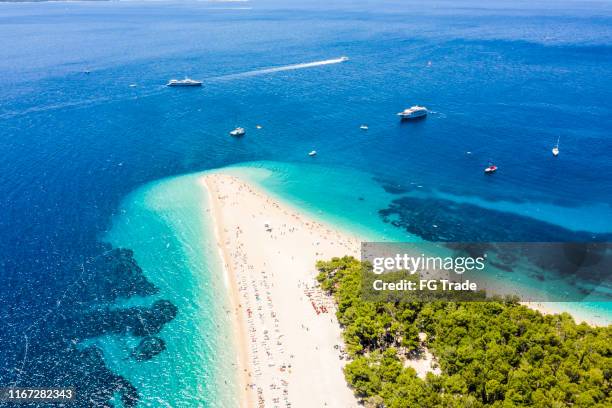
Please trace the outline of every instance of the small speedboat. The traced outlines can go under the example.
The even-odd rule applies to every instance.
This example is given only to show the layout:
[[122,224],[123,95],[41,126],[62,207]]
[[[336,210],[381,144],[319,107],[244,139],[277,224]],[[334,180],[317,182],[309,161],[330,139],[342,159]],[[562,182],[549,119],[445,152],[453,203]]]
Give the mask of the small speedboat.
[[312,157],[317,155],[317,151],[316,150],[313,150],[307,154]]
[[246,133],[245,129],[241,127],[238,127],[233,130],[229,132],[230,135],[236,137],[242,136]]
[[494,165],[490,165],[484,169],[484,173],[487,174],[491,174],[497,171],[498,167]]
[[262,129],[263,127],[263,126],[258,124],[257,126],[256,124],[256,128],[258,129]]
[[368,125],[364,124],[363,123],[360,127],[361,130],[367,130],[369,129]]
[[195,80],[188,78],[186,78],[182,80],[172,79],[166,84],[166,86],[171,87],[195,87],[202,86],[202,81]]
[[409,108],[408,108],[401,112],[397,113],[397,115],[401,117],[402,121],[403,120],[415,119],[425,117],[428,113],[428,108],[416,105]]

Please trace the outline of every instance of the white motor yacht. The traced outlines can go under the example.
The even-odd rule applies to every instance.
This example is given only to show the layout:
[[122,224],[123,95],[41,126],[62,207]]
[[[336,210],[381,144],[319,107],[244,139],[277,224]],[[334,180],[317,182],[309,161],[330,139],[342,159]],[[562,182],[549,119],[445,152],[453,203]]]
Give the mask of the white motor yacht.
[[416,105],[409,108],[408,108],[401,112],[397,113],[398,116],[400,116],[402,120],[414,119],[419,118],[426,116],[428,112],[427,108],[420,106]]

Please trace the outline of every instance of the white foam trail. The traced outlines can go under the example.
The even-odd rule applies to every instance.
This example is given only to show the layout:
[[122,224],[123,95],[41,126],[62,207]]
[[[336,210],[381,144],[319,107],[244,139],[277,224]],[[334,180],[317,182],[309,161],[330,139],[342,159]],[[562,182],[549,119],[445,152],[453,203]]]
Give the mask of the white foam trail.
[[341,63],[349,60],[346,56],[338,58],[312,62],[295,64],[283,66],[267,68],[249,71],[241,73],[232,74],[211,78],[213,80],[222,80],[240,78],[248,77],[286,71],[310,68],[315,67]]
[[[161,86],[153,90],[146,92],[142,92],[135,96],[131,95],[120,95],[117,97],[106,97],[88,100],[67,102],[54,105],[32,107],[19,111],[14,111],[0,112],[0,119],[7,119],[18,116],[58,109],[89,106],[109,102],[116,99],[132,99],[143,98],[156,95],[167,87]],[[214,81],[235,79],[267,74],[284,71],[296,70],[341,63],[350,60],[346,55],[338,58],[325,60],[274,67],[209,78],[204,82]]]

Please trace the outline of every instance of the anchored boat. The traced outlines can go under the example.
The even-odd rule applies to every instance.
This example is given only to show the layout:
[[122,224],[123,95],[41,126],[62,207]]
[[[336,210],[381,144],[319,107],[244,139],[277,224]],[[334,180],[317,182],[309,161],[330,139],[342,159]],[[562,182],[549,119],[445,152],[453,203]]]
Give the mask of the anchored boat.
[[229,132],[230,135],[236,137],[242,136],[246,133],[245,129],[241,127],[238,127],[233,130]]
[[558,156],[559,154],[559,143],[560,137],[559,137],[556,144],[552,149],[552,153],[554,157]]
[[193,87],[202,86],[202,81],[199,81],[188,78],[182,79],[184,80],[171,79],[167,84],[168,87]]
[[485,174],[491,174],[497,171],[498,167],[494,165],[490,165],[484,169]]
[[398,117],[399,115],[402,120],[416,119],[418,118],[425,117],[428,113],[428,111],[426,107],[416,105],[409,108],[408,108],[401,112],[397,113]]

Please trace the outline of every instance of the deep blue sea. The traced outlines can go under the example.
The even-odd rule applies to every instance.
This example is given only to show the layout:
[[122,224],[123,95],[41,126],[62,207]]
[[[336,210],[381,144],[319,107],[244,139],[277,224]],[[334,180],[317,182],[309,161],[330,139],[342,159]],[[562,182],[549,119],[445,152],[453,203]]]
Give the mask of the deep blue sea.
[[[218,393],[219,373],[210,367],[192,371],[202,360],[214,365],[221,322],[211,317],[202,328],[195,320],[218,307],[196,289],[213,285],[185,273],[178,284],[154,277],[194,269],[207,256],[185,249],[183,238],[202,232],[176,224],[177,214],[194,214],[193,197],[180,185],[156,184],[156,180],[251,161],[279,170],[275,187],[303,205],[340,217],[350,207],[356,224],[383,225],[389,235],[438,241],[611,241],[612,217],[612,3],[604,1],[327,1],[245,1],[0,3],[0,371],[0,385],[74,385],[79,391],[79,406],[187,406],[224,406]],[[394,113],[415,104],[426,105],[432,112],[425,120],[401,124]],[[170,79],[186,76],[205,81],[201,89],[174,89],[163,86]],[[182,327],[212,341],[197,350],[180,341]],[[347,62],[302,67],[293,65],[331,60],[348,55]],[[248,128],[244,139],[231,139],[227,132],[237,126]],[[150,248],[176,250],[173,264]],[[164,357],[178,372],[157,372]],[[500,168],[494,176],[482,175],[490,161]],[[559,139],[561,154],[554,159],[549,151]],[[175,378],[164,396],[152,395]],[[315,159],[306,155],[313,148],[319,152]],[[171,362],[180,353],[186,361]]]

